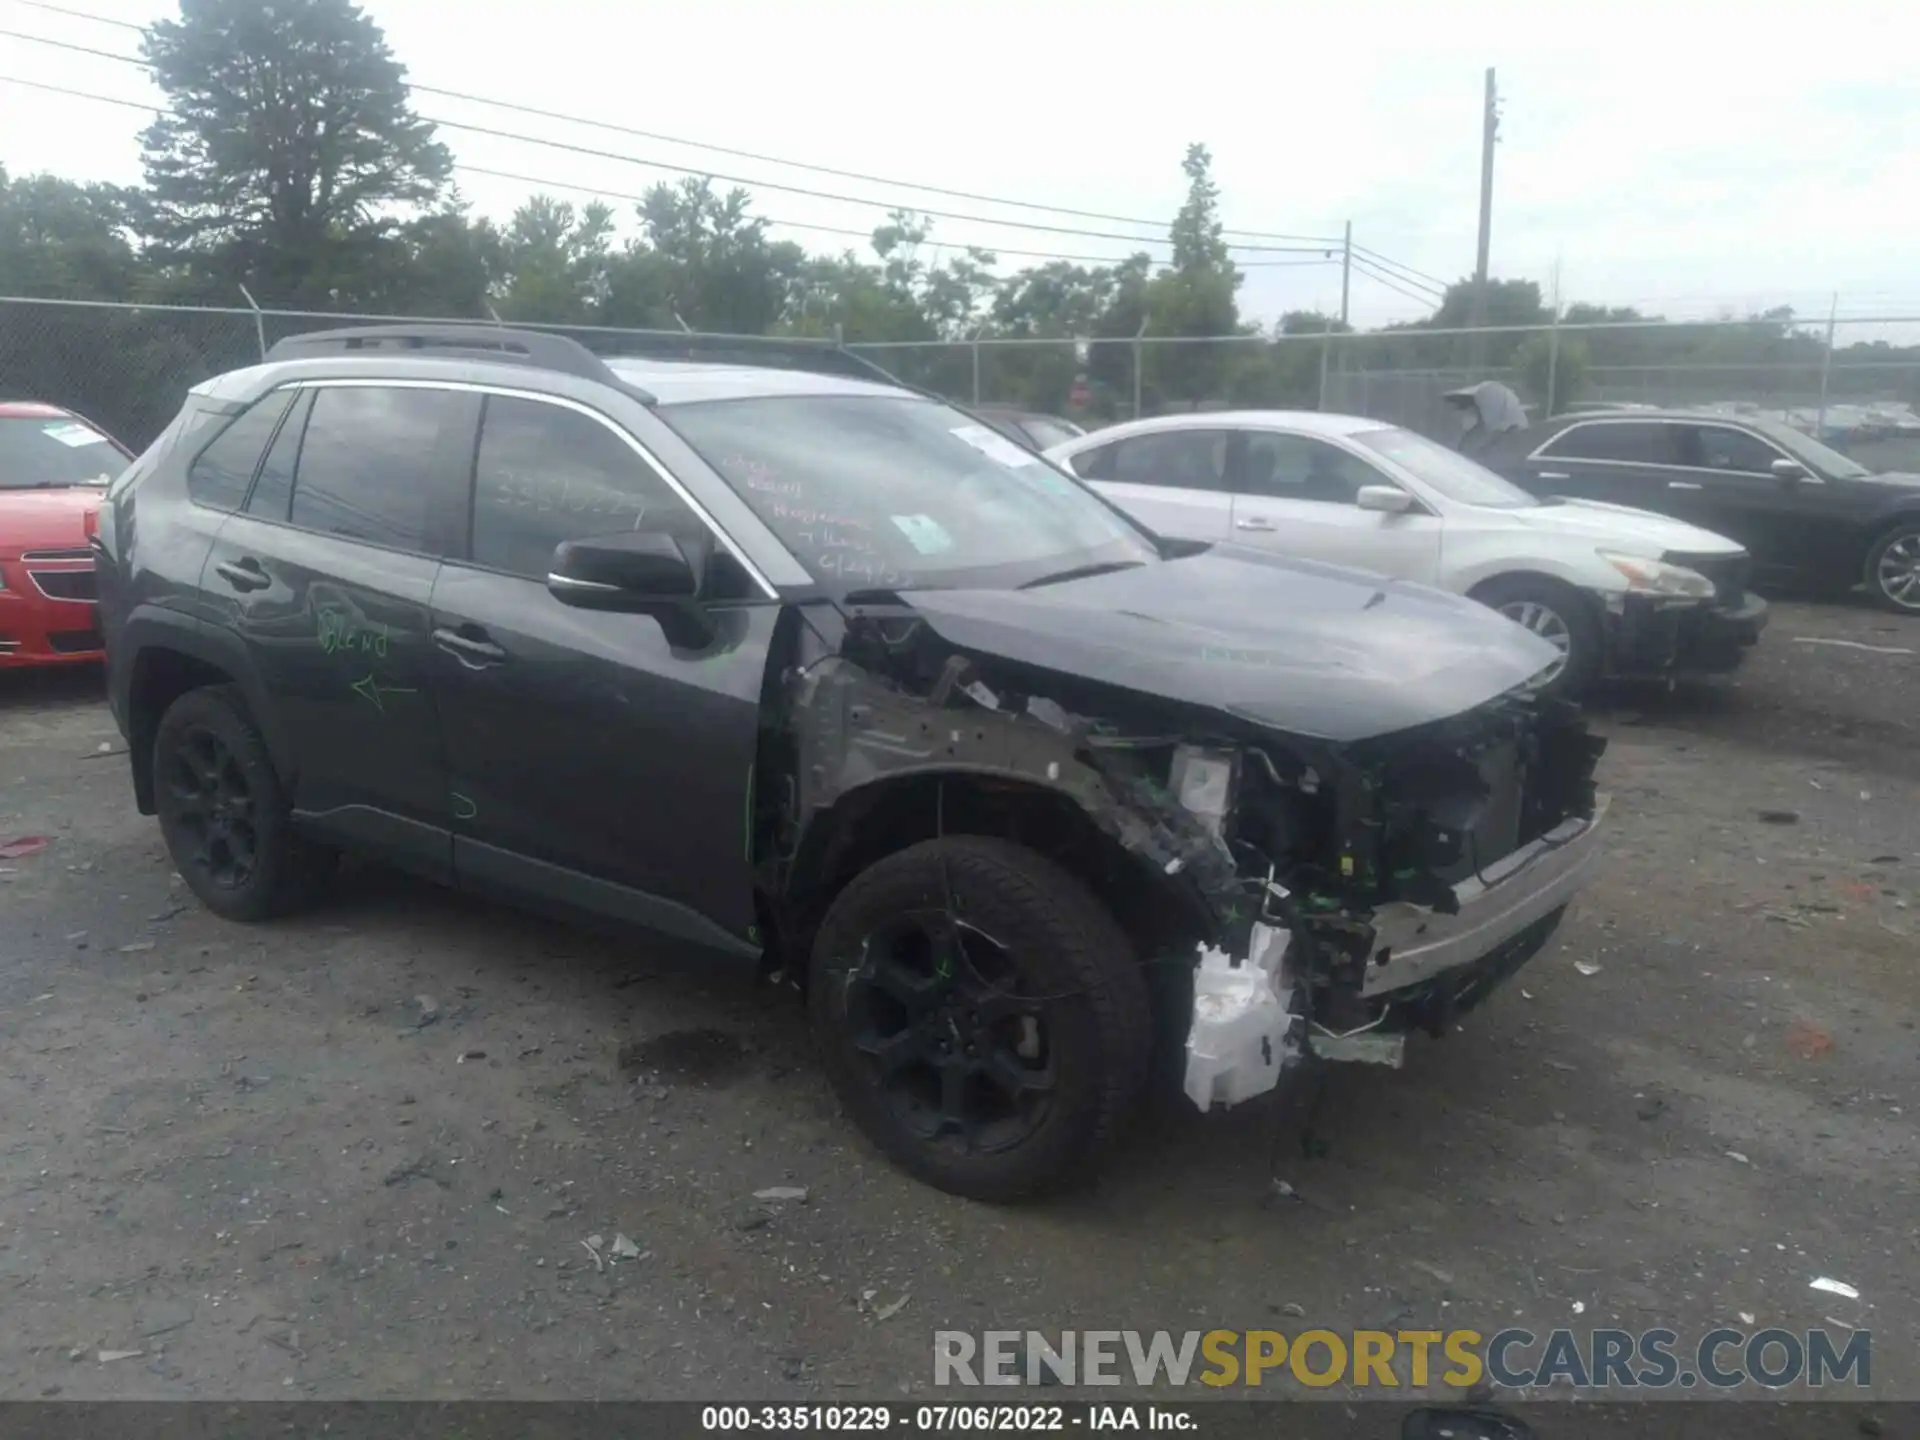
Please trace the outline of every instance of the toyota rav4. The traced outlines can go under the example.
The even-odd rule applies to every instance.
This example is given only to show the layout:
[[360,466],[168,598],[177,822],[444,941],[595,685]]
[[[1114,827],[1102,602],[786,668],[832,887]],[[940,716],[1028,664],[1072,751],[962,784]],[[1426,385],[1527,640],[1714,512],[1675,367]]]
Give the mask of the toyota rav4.
[[828,1075],[855,1122],[886,1154],[934,1185],[989,1200],[1032,1194],[1085,1174],[1141,1096],[1161,1037],[1200,1109],[1261,1095],[1309,1057],[1395,1062],[1409,1030],[1440,1032],[1544,945],[1594,856],[1605,806],[1593,783],[1600,748],[1571,707],[1529,686],[1558,652],[1483,606],[1421,587],[1245,549],[1161,540],[1032,451],[833,347],[648,342],[646,355],[602,358],[557,335],[418,325],[329,332],[280,342],[262,364],[195,386],[173,425],[112,484],[96,532],[113,710],[130,743],[134,792],[196,896],[223,917],[259,921],[308,899],[348,848],[482,895],[664,933],[761,966],[803,990]]

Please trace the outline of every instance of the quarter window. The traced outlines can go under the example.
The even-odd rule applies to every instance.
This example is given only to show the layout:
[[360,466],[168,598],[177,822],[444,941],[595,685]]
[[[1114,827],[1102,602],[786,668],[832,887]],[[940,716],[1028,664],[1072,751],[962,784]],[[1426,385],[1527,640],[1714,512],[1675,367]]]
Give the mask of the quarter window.
[[187,482],[189,497],[194,503],[220,511],[232,512],[242,505],[263,452],[291,398],[288,392],[271,393],[239,416],[202,451],[189,468]]
[[284,522],[288,517],[296,459],[314,392],[302,390],[275,437],[247,499],[246,510],[249,515]]

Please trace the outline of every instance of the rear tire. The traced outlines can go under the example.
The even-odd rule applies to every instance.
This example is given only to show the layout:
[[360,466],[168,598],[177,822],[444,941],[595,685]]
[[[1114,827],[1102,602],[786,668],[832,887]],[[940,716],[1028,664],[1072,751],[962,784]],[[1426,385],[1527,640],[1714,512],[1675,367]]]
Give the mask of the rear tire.
[[1038,853],[998,839],[961,836],[922,842],[881,860],[856,877],[832,904],[814,942],[809,990],[810,1017],[828,1077],[855,1123],[884,1154],[915,1177],[953,1194],[996,1203],[1029,1198],[1088,1179],[1138,1102],[1151,1065],[1152,1021],[1145,978],[1131,942],[1115,918],[1081,881]]
[[1514,576],[1492,579],[1474,590],[1472,597],[1562,649],[1564,658],[1558,670],[1536,687],[1539,693],[1570,697],[1583,693],[1603,670],[1603,637],[1591,606],[1573,587],[1542,577]]
[[157,726],[153,754],[154,798],[163,836],[178,873],[203,904],[226,919],[251,922],[290,912],[310,900],[334,870],[338,856],[294,833],[289,802],[238,686],[224,685],[191,690],[174,701]]
[[1877,605],[1900,614],[1920,615],[1920,520],[1907,520],[1894,525],[1878,537],[1870,548],[1863,569],[1863,577],[1868,593]]

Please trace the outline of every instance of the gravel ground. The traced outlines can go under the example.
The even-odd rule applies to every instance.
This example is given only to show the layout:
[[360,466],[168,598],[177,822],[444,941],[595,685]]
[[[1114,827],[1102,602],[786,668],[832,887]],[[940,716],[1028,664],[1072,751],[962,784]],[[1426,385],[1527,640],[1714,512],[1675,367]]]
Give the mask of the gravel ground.
[[[373,869],[350,872],[332,903],[297,922],[247,929],[213,919],[174,881],[154,823],[134,813],[121,742],[91,676],[0,676],[0,838],[50,835],[47,849],[0,865],[0,1398],[894,1397],[927,1389],[935,1328],[1581,1327],[1854,1326],[1875,1331],[1874,1394],[1920,1399],[1920,1163],[1915,960],[1920,919],[1920,652],[1920,627],[1862,609],[1782,604],[1753,664],[1727,687],[1611,695],[1600,709],[1615,833],[1601,873],[1551,948],[1448,1042],[1415,1042],[1403,1072],[1345,1069],[1332,1080],[1303,1147],[1297,1109],[1265,1102],[1202,1118],[1171,1102],[1149,1117],[1097,1189],[1037,1208],[998,1210],[950,1199],[893,1173],[849,1130],[808,1058],[798,1006],[686,957],[497,911]],[[1818,1275],[1856,1285],[1857,1302],[1808,1289]],[[768,1186],[806,1186],[806,1202],[754,1200]]]

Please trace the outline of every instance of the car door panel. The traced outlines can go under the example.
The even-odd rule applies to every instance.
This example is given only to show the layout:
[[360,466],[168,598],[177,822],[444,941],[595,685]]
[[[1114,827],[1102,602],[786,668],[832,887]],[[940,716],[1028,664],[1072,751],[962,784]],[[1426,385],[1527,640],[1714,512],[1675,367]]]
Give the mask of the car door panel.
[[1822,574],[1839,567],[1851,570],[1858,564],[1857,523],[1819,477],[1787,478],[1772,472],[1774,461],[1794,459],[1768,439],[1737,426],[1701,423],[1682,428],[1682,461],[1691,468],[1677,479],[1694,484],[1699,525],[1739,542],[1753,555],[1756,567],[1779,576],[1799,572]]
[[1246,435],[1234,455],[1232,523],[1234,540],[1278,553],[1362,569],[1399,579],[1435,584],[1440,572],[1443,521],[1420,507],[1396,514],[1360,509],[1354,500],[1362,486],[1377,485],[1401,489],[1389,476],[1342,448],[1321,439],[1281,432],[1254,432]]
[[715,636],[697,651],[675,648],[653,616],[585,610],[558,601],[543,580],[558,541],[617,531],[698,524],[610,423],[533,399],[489,396],[475,464],[471,553],[442,567],[432,597],[428,660],[448,766],[457,879],[475,890],[510,889],[524,899],[593,911],[734,950],[747,948],[756,921],[747,854],[749,801],[758,736],[760,700],[778,607],[769,603],[715,603],[707,608]]
[[324,386],[295,408],[269,451],[243,510],[231,516],[217,535],[204,573],[206,590],[225,610],[221,621],[238,633],[275,712],[277,729],[290,760],[293,807],[304,825],[440,879],[450,876],[445,766],[428,681],[428,614],[445,517],[455,494],[478,407],[477,398],[451,390]]

